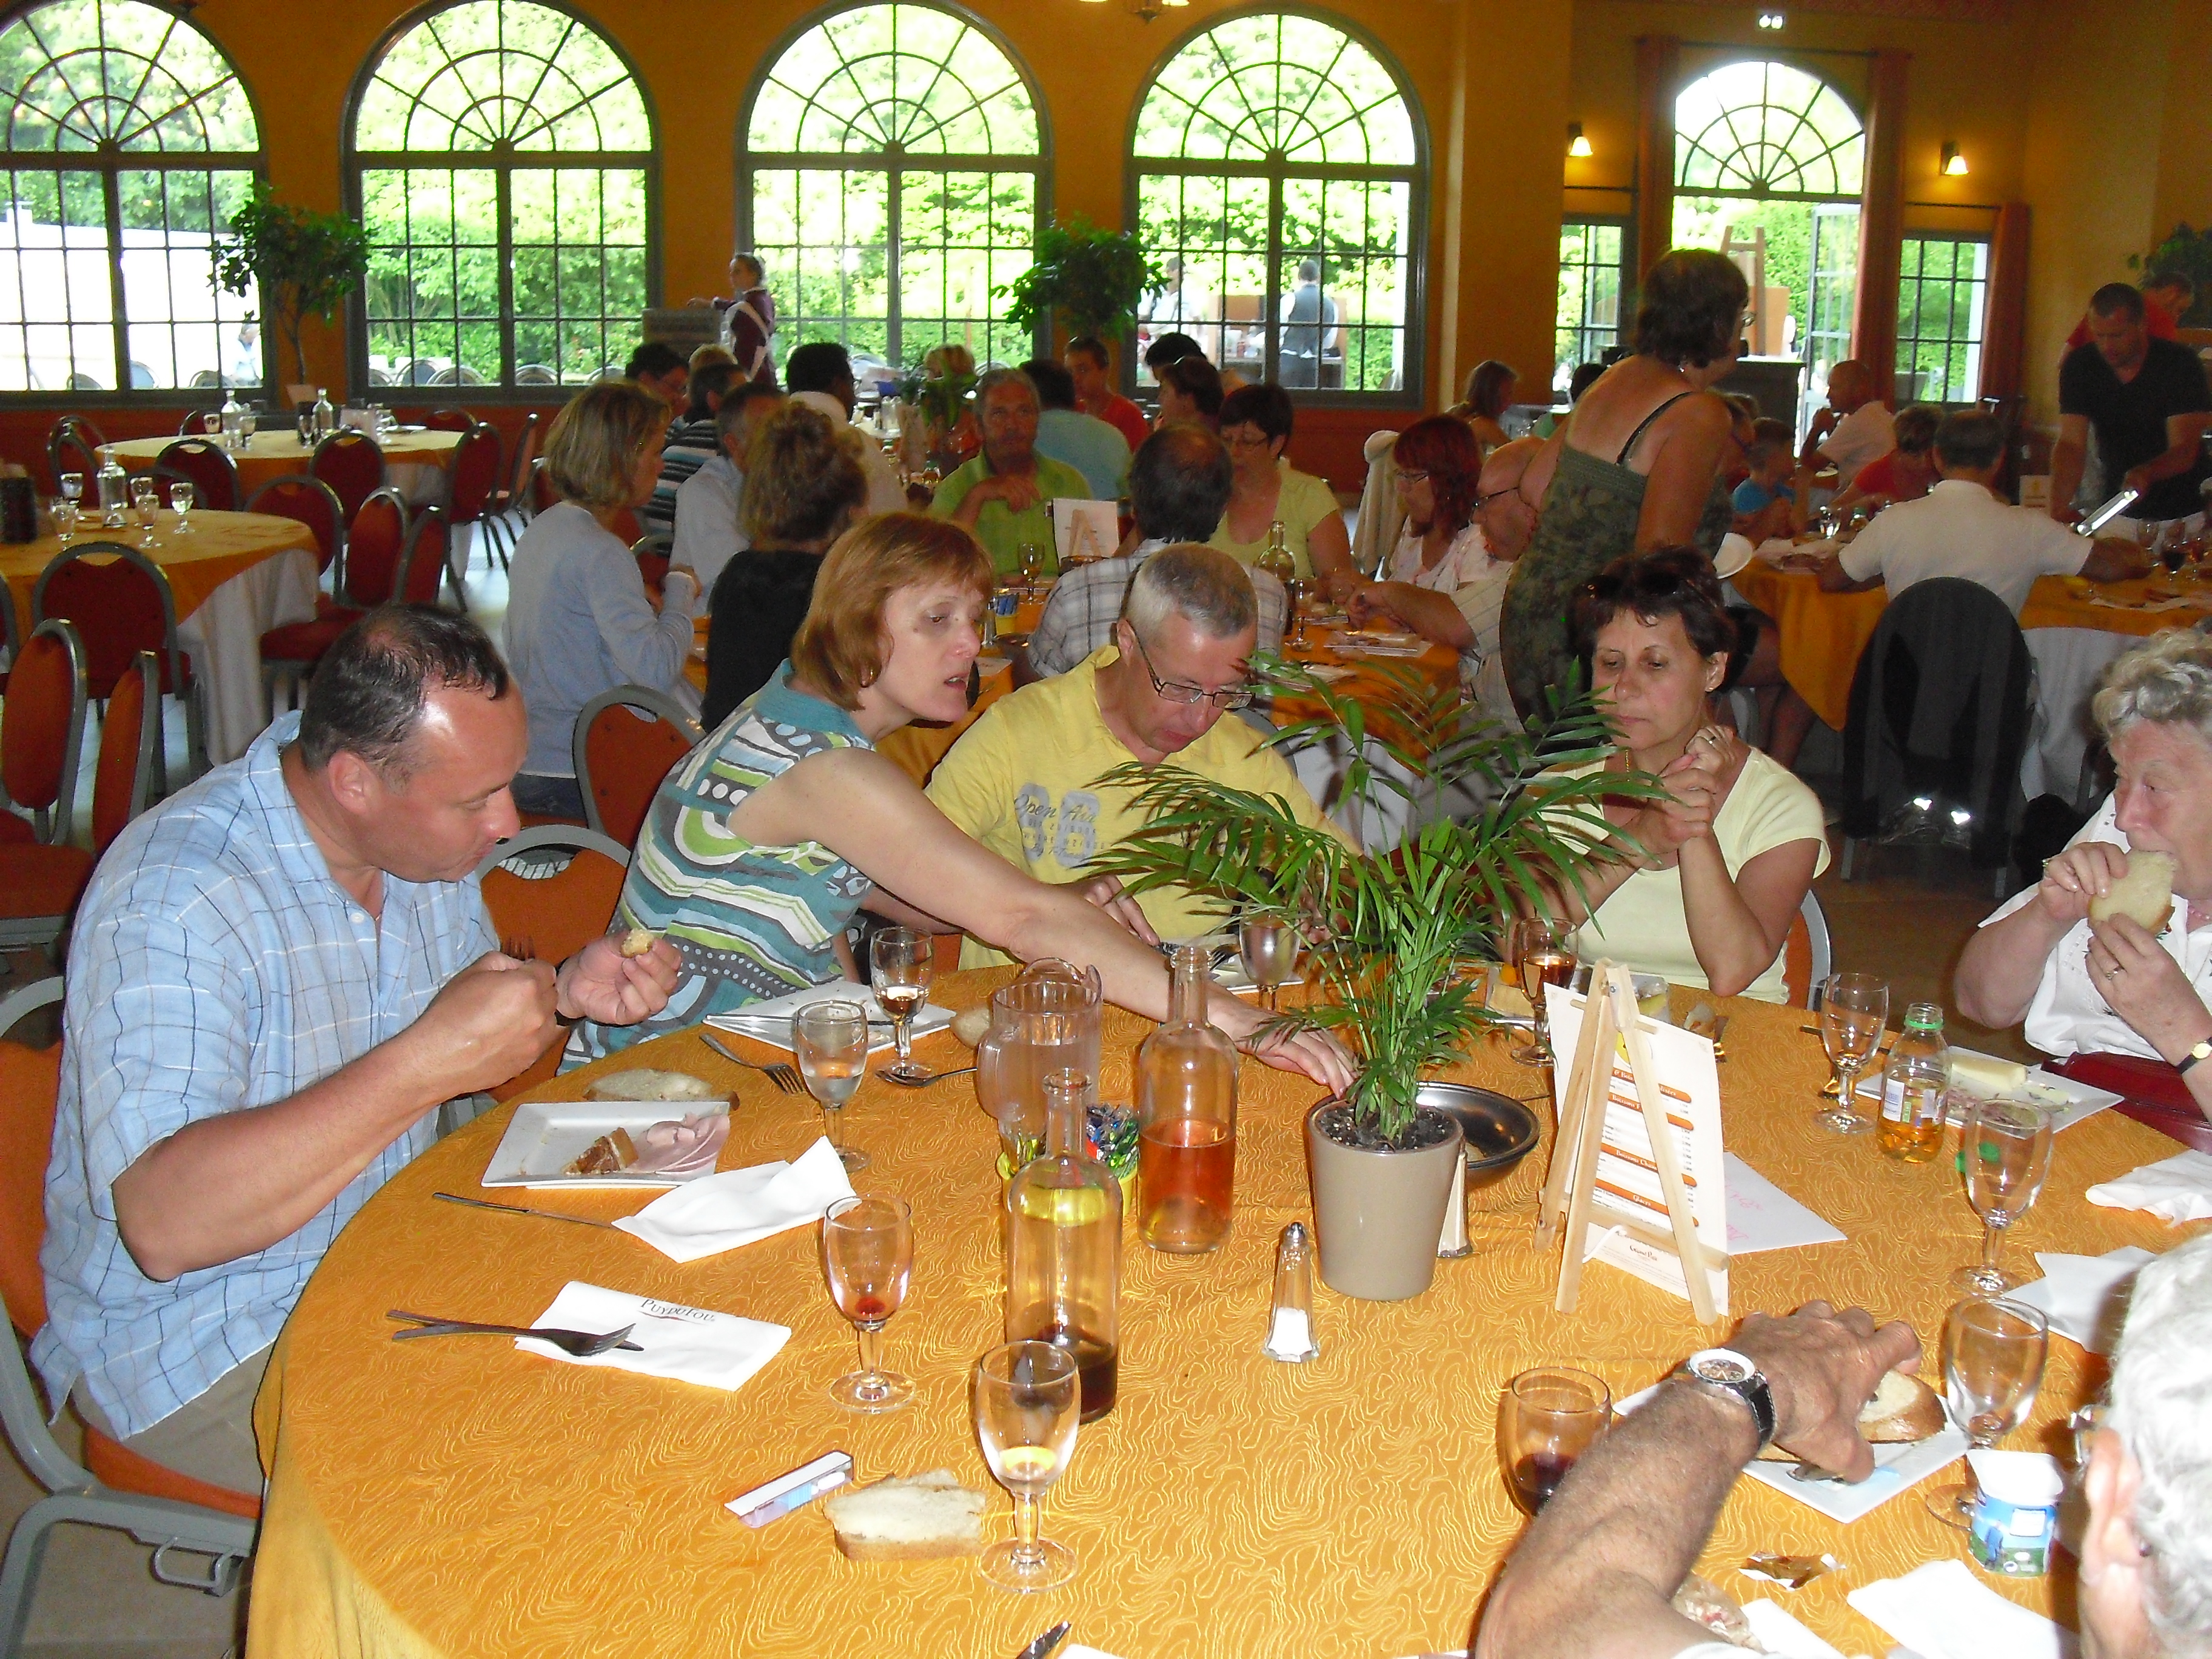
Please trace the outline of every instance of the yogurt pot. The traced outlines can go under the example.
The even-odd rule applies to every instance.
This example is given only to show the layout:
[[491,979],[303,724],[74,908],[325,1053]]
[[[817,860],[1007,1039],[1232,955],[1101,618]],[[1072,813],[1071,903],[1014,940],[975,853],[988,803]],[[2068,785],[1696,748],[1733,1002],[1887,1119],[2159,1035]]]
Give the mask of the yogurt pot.
[[1970,1546],[1976,1562],[1990,1572],[2010,1577],[2042,1577],[2047,1571],[2064,1479],[2057,1460],[2047,1454],[1978,1449],[1966,1454],[1981,1492],[1970,1516]]

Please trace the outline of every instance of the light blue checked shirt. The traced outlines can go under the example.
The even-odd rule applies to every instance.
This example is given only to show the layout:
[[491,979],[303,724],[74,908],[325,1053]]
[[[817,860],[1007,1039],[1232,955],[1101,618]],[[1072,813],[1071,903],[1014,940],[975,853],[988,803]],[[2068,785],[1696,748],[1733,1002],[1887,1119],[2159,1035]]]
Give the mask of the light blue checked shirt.
[[402,1134],[303,1228],[261,1252],[158,1283],[143,1275],[118,1236],[112,1185],[149,1146],[191,1122],[282,1100],[323,1079],[412,1024],[452,975],[496,945],[477,880],[416,884],[386,877],[381,926],[332,879],[283,781],[279,753],[297,732],[298,714],[283,716],[237,762],[218,768],[127,828],[104,856],[77,913],[68,977],[63,1068],[46,1205],[45,1268],[50,1319],[31,1351],[56,1405],[79,1378],[121,1435],[135,1436],[172,1414],[273,1341],[331,1241],[374,1192],[435,1138],[434,1111]]

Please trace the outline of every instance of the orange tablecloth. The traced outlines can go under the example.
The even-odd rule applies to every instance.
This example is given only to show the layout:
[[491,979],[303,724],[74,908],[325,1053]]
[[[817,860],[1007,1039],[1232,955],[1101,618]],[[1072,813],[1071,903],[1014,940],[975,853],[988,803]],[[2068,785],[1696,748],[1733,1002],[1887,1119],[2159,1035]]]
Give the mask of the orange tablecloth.
[[[295,548],[314,549],[312,533],[296,520],[269,515],[194,511],[188,516],[192,532],[179,538],[170,532],[174,516],[164,510],[155,547],[143,550],[168,578],[180,622],[195,612],[214,591],[234,575],[279,553]],[[28,633],[36,580],[63,548],[50,533],[30,544],[0,545],[0,577],[8,581],[23,629]],[[135,524],[122,530],[106,531],[94,525],[80,532],[74,546],[94,540],[118,540],[136,548],[139,533]]]
[[[722,1507],[735,1494],[834,1447],[850,1450],[863,1480],[946,1466],[991,1497],[988,1528],[1003,1535],[1009,1502],[988,1480],[969,1420],[967,1370],[1002,1334],[997,1139],[965,1078],[915,1094],[867,1081],[848,1111],[850,1139],[876,1160],[860,1183],[911,1200],[918,1239],[910,1301],[888,1328],[887,1362],[916,1378],[915,1404],[884,1419],[846,1416],[822,1392],[855,1350],[825,1291],[811,1228],[684,1267],[626,1235],[485,1214],[429,1200],[436,1188],[471,1194],[508,1115],[504,1109],[443,1141],[389,1184],[340,1236],[286,1328],[258,1407],[271,1484],[255,1578],[250,1653],[361,1655],[1006,1655],[1061,1616],[1079,1640],[1132,1659],[1180,1655],[1404,1654],[1462,1645],[1484,1586],[1521,1531],[1492,1449],[1498,1395],[1510,1376],[1538,1362],[1584,1364],[1626,1395],[1724,1330],[1698,1327],[1686,1304],[1601,1264],[1589,1268],[1576,1314],[1552,1310],[1559,1256],[1533,1252],[1528,1231],[1546,1151],[1475,1198],[1473,1255],[1439,1265],[1432,1290],[1401,1304],[1358,1304],[1316,1289],[1317,1361],[1288,1367],[1261,1357],[1277,1232],[1310,1212],[1300,1126],[1313,1086],[1245,1061],[1235,1231],[1217,1255],[1170,1259],[1130,1242],[1124,1251],[1121,1396],[1112,1416],[1083,1431],[1070,1472],[1048,1498],[1047,1530],[1078,1552],[1080,1572],[1066,1589],[1029,1599],[995,1592],[963,1560],[859,1566],[839,1557],[818,1508],[750,1531]],[[1974,1256],[1979,1231],[1948,1158],[1905,1167],[1818,1127],[1810,1115],[1826,1062],[1801,1011],[1732,1000],[1723,1117],[1731,1149],[1846,1233],[1847,1243],[1738,1258],[1731,1276],[1736,1310],[1787,1308],[1819,1295],[1913,1322],[1934,1364],[1951,1269]],[[573,1279],[781,1322],[795,1333],[779,1358],[735,1395],[532,1358],[495,1339],[393,1345],[385,1312],[394,1306],[527,1323]],[[1741,1600],[1771,1591],[1734,1571],[1751,1551],[1836,1552],[1850,1567],[1787,1599],[1793,1612],[1848,1654],[1889,1645],[1844,1599],[1849,1589],[1966,1550],[1908,1492],[1848,1528],[1747,1480],[1730,1497],[1700,1568]],[[2083,1188],[2175,1150],[2142,1126],[2106,1112],[2063,1133],[2041,1202],[2010,1232],[2004,1260],[2032,1268],[2031,1250],[2168,1249],[2191,1230],[2087,1205]],[[614,1061],[681,1066],[736,1091],[726,1168],[798,1155],[819,1133],[814,1109],[718,1059],[687,1033]],[[2050,1446],[2064,1415],[2095,1388],[2097,1362],[2058,1339],[2022,1446]],[[1146,1023],[1109,1011],[1103,1093],[1129,1098],[1131,1053]],[[2071,1564],[2041,1581],[1986,1580],[2029,1607],[2071,1616]],[[636,1195],[534,1193],[529,1202],[605,1218],[640,1207]],[[1537,1079],[1486,1047],[1463,1074],[1525,1096]],[[943,979],[937,1000],[968,1006],[1003,980],[1003,970]],[[943,1033],[921,1045],[933,1063],[965,1053]],[[586,1073],[538,1091],[573,1098]]]
[[[2094,595],[2112,604],[2075,596],[2061,577],[2039,577],[2019,619],[2024,630],[2060,628],[2084,629],[2144,637],[2176,627],[2194,627],[2212,608],[2212,588],[2195,581],[2177,582],[2161,574],[2156,578],[2093,586]],[[2190,604],[2157,611],[2136,608],[2179,595],[2191,600]]]
[[[256,431],[246,453],[233,453],[242,490],[247,495],[277,477],[308,471],[313,447],[301,446],[295,431],[288,428]],[[379,441],[388,466],[446,468],[461,434],[447,429],[394,433]],[[150,470],[162,450],[177,440],[171,436],[118,441],[110,446],[126,471]],[[411,488],[403,491],[416,504],[432,498]]]

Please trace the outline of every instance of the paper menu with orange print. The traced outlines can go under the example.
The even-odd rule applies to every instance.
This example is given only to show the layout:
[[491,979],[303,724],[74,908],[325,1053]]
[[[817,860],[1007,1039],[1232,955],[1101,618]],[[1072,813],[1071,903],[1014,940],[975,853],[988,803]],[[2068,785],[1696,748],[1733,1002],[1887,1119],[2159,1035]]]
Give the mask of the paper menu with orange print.
[[[1729,1310],[1727,1185],[1717,1066],[1712,1042],[1680,1028],[1639,1016],[1636,1024],[1652,1080],[1662,1099],[1697,1239],[1712,1253],[1705,1269],[1715,1307],[1724,1315]],[[1683,1265],[1677,1255],[1630,1236],[1611,1224],[1613,1217],[1630,1217],[1664,1235],[1670,1222],[1624,1034],[1615,1046],[1605,1120],[1591,1190],[1592,1218],[1586,1231],[1583,1257],[1610,1263],[1687,1300]],[[1562,1110],[1585,1006],[1583,995],[1555,986],[1547,988],[1548,1019],[1553,1051],[1561,1060],[1553,1069],[1556,1105]],[[1567,1189],[1573,1190],[1582,1171],[1570,1168]]]

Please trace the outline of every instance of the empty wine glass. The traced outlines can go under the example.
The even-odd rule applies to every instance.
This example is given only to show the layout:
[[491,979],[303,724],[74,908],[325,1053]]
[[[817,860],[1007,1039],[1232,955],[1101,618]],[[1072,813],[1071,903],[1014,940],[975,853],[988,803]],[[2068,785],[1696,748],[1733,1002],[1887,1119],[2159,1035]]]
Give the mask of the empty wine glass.
[[1533,1041],[1513,1050],[1511,1059],[1526,1066],[1547,1066],[1553,1063],[1545,985],[1569,986],[1577,963],[1571,943],[1573,929],[1565,922],[1548,916],[1534,915],[1516,919],[1510,933],[1509,957],[1534,1012]]
[[160,506],[158,482],[149,475],[133,475],[129,481],[130,495],[133,510],[140,528],[139,545],[143,549],[154,546]]
[[188,521],[188,513],[194,504],[195,491],[191,483],[177,481],[170,485],[168,495],[169,506],[175,515],[174,533],[180,535],[191,533],[191,528]]
[[1033,600],[1039,592],[1046,560],[1046,552],[1043,544],[1035,541],[1025,541],[1019,544],[1018,562],[1026,596]]
[[1001,1589],[1024,1594],[1050,1589],[1073,1578],[1076,1557],[1067,1547],[1039,1536],[1039,1502],[1042,1494],[1063,1473],[1075,1449],[1080,1410],[1079,1377],[1072,1356],[1044,1342],[1023,1341],[1005,1344],[984,1355],[976,1364],[972,1385],[972,1402],[979,1443],[994,1478],[1009,1492],[1014,1501],[1016,1537],[990,1547],[978,1561],[984,1578]]
[[911,1081],[927,1080],[932,1074],[910,1058],[913,1020],[926,1002],[933,976],[934,938],[902,927],[878,931],[871,939],[869,954],[872,981],[877,1000],[891,1018],[898,1059],[886,1074]]
[[846,1000],[824,1000],[803,1006],[793,1018],[794,1051],[806,1089],[823,1107],[825,1133],[848,1173],[866,1170],[871,1161],[866,1154],[847,1148],[842,1143],[842,1110],[865,1078],[868,1046],[866,1012],[860,1004]]
[[1609,1424],[1612,1405],[1608,1387],[1598,1377],[1572,1367],[1535,1367],[1513,1377],[1499,1397],[1498,1448],[1510,1495],[1522,1512],[1534,1516],[1551,1497],[1578,1457],[1589,1449]]
[[834,1303],[856,1329],[861,1368],[837,1378],[827,1389],[831,1401],[847,1410],[878,1414],[900,1408],[912,1400],[912,1379],[882,1368],[881,1335],[887,1321],[901,1308],[908,1286],[913,1258],[913,1230],[909,1206],[903,1200],[884,1194],[866,1194],[836,1201],[825,1213],[822,1237],[825,1273]]
[[1984,1297],[1997,1297],[2018,1283],[1998,1269],[1996,1260],[2002,1232],[2034,1204],[2048,1174],[2052,1147],[2053,1118],[2050,1109],[2027,1103],[2000,1100],[1976,1100],[1962,1129],[1962,1160],[1967,1200],[1984,1222],[1984,1248],[1980,1264],[1955,1271],[1950,1278],[1954,1288]]
[[54,534],[59,544],[65,548],[73,541],[79,527],[81,514],[78,502],[65,496],[57,496],[52,501],[51,508]]
[[1282,918],[1253,917],[1239,922],[1237,936],[1243,966],[1259,991],[1262,1007],[1271,1012],[1277,1010],[1279,988],[1295,975],[1303,942],[1294,925]]
[[[1977,1295],[1963,1298],[1948,1311],[1942,1339],[1945,1400],[1951,1418],[1976,1449],[1987,1449],[2019,1427],[2033,1407],[2044,1373],[2048,1351],[2048,1325],[2043,1311],[2021,1302]],[[1963,1525],[1976,1494],[1970,1480],[1932,1490],[1925,1500],[1929,1511],[1952,1525]]]
[[1888,1012],[1889,989],[1885,981],[1864,974],[1837,974],[1824,982],[1820,1021],[1823,1041],[1834,1073],[1835,1105],[1816,1108],[1816,1118],[1838,1133],[1855,1134],[1870,1131],[1874,1121],[1856,1109],[1855,1094],[1858,1074],[1879,1048]]

